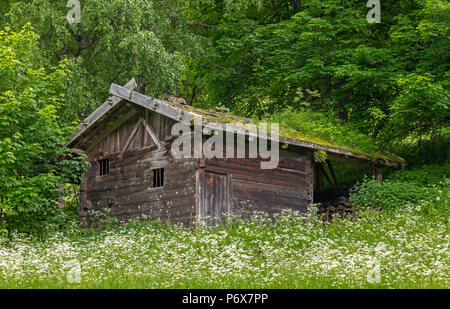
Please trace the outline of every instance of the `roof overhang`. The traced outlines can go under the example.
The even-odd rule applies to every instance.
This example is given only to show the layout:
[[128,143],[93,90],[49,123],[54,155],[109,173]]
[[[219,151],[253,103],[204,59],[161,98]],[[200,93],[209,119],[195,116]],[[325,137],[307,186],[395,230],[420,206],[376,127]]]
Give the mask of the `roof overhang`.
[[[156,99],[134,91],[137,83],[132,79],[124,86],[112,84],[109,91],[112,96],[80,124],[80,128],[76,131],[67,145],[72,148],[76,148],[77,142],[89,133],[89,131],[97,127],[98,128],[97,124],[105,120],[115,111],[116,113],[120,102],[130,102],[142,108],[156,112],[183,124],[190,126],[196,121],[200,120],[203,126],[215,130],[232,131],[237,134],[244,134],[250,136],[259,137],[257,130],[253,130],[246,126],[233,125],[229,123],[225,124],[218,121],[215,121],[213,117],[208,117],[208,111],[203,110],[177,103]],[[313,150],[322,150],[327,152],[329,159],[348,163],[364,165],[402,167],[406,165],[405,160],[392,154],[388,156],[396,158],[393,160],[355,153],[351,151],[335,147],[310,142],[285,136],[281,134],[276,134],[276,138],[267,132],[267,138],[276,140],[280,143],[289,145],[298,148]],[[119,120],[116,121],[116,126],[126,120],[133,112],[130,109],[121,116],[119,112]],[[253,123],[250,119],[238,117],[244,123]],[[96,139],[102,138],[102,134],[97,134]],[[114,126],[110,126],[108,130],[114,129]]]

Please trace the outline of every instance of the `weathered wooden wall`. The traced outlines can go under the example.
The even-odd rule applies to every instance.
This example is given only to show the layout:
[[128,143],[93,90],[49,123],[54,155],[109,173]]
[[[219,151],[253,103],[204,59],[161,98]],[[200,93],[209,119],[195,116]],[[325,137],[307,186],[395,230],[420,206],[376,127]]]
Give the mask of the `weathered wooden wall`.
[[303,212],[306,212],[308,207],[312,202],[312,168],[311,159],[308,154],[301,155],[284,152],[280,154],[280,160],[278,168],[265,170],[260,168],[260,161],[257,159],[206,159],[204,170],[217,173],[221,173],[230,175],[231,188],[229,190],[231,197],[231,212],[239,214],[243,209],[243,207],[249,207],[249,210],[255,210],[262,211],[272,214],[289,208]]
[[[158,219],[164,222],[168,220],[190,224],[196,216],[195,201],[195,173],[198,167],[198,160],[189,159],[175,160],[170,153],[170,131],[173,122],[169,119],[158,114],[141,111],[134,116],[92,148],[88,158],[92,165],[88,170],[82,184],[84,190],[81,195],[80,208],[80,215],[82,222],[87,223],[88,210],[95,210],[110,209],[110,215],[114,216],[123,221],[144,215],[153,220]],[[162,147],[159,149],[142,126],[138,128],[126,151],[122,153],[123,148],[140,117],[144,117],[154,130],[157,135]],[[153,188],[153,170],[159,168],[164,168],[164,186]],[[100,176],[98,159],[110,159],[110,169],[109,174]]]
[[[109,209],[111,215],[123,221],[144,216],[154,220],[181,222],[189,225],[199,216],[221,217],[220,213],[224,212],[240,214],[244,207],[272,214],[288,208],[306,212],[308,205],[312,203],[312,161],[310,152],[298,153],[287,151],[281,151],[278,169],[261,170],[259,159],[174,159],[170,151],[173,138],[170,133],[174,121],[159,114],[135,107],[121,109],[120,113],[126,116],[124,120],[113,113],[108,121],[98,127],[98,132],[88,137],[84,145],[88,150],[88,159],[92,164],[86,173],[81,184],[80,215],[82,222],[86,223],[89,215],[87,211]],[[153,188],[153,169],[164,168],[164,186]],[[98,160],[109,159],[109,174],[100,176]],[[157,143],[152,139],[142,123],[143,118],[158,137]],[[121,126],[113,124],[121,119]]]
[[[119,153],[122,151],[130,135],[135,128],[138,121],[141,117],[145,119],[148,124],[153,128],[158,137],[161,142],[165,142],[170,136],[170,132],[174,121],[157,113],[145,111],[139,108],[136,108],[138,111],[122,125],[111,133],[98,143],[89,147],[90,152],[93,157],[99,158],[103,156]],[[156,147],[155,143],[147,132],[142,124],[137,126],[137,130],[133,138],[127,147],[127,152],[143,150],[143,149]]]

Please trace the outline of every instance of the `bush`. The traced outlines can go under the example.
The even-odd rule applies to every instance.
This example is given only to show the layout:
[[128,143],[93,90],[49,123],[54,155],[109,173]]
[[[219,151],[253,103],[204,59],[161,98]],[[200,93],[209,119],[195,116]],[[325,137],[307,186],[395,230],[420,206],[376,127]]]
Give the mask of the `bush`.
[[408,164],[408,168],[416,168],[424,165],[443,164],[450,164],[450,138],[439,135],[435,135],[423,140],[409,138],[404,140],[399,143],[390,143],[389,148],[390,151],[404,158]]
[[48,70],[36,64],[33,56],[39,39],[28,24],[19,32],[14,32],[7,28],[0,30],[0,233],[16,231],[29,233],[40,232],[56,225],[65,225],[67,215],[57,207],[57,203],[59,196],[58,187],[69,179],[75,180],[81,174],[82,166],[79,158],[71,155],[65,145],[70,132],[75,128],[70,125],[60,124],[56,111],[64,102],[62,82],[68,72],[63,62],[60,66]]
[[428,186],[437,184],[449,177],[450,173],[450,163],[441,165],[437,164],[429,165],[425,165],[421,167],[410,170],[402,170],[394,172],[393,174],[389,176],[389,180],[395,181],[406,182],[416,185],[421,186]]
[[449,208],[450,200],[450,178],[446,178],[445,180],[435,185],[430,186],[435,194],[433,199],[429,202],[424,204],[418,209],[423,217],[427,216],[431,218],[436,219],[442,218],[444,223],[447,225],[448,223],[448,219],[450,216],[450,206]]
[[436,195],[435,188],[429,188],[420,186],[412,183],[397,181],[387,180],[381,183],[381,184],[367,177],[365,177],[362,181],[357,183],[350,191],[350,199],[353,204],[353,208],[358,211],[369,209],[381,208],[387,210],[394,210],[402,208],[408,205],[417,205],[423,202],[429,202],[435,199]]

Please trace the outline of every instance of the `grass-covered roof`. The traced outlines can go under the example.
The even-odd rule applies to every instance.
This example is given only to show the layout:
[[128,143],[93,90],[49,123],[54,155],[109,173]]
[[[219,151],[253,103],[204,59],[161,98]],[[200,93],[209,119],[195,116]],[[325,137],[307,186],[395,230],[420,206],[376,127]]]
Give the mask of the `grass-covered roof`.
[[[81,129],[77,132],[69,143],[70,146],[76,145],[78,139],[84,135],[94,123],[103,119],[105,114],[109,113],[122,101],[128,101],[183,123],[191,125],[195,119],[202,119],[203,125],[213,127],[219,127],[224,124],[232,124],[235,129],[247,129],[246,125],[251,124],[257,125],[262,122],[279,123],[278,141],[287,146],[291,145],[314,150],[321,150],[340,158],[350,158],[368,164],[379,165],[404,166],[406,161],[398,156],[379,149],[373,139],[360,133],[355,133],[344,125],[318,119],[316,114],[308,113],[301,113],[288,111],[274,115],[271,119],[260,120],[247,118],[231,114],[226,109],[216,108],[207,110],[185,104],[152,98],[134,91],[135,83],[132,79],[127,85],[133,87],[122,87],[112,83],[110,93],[114,96],[109,99],[85,120],[81,125]],[[252,134],[250,131],[245,134]]]

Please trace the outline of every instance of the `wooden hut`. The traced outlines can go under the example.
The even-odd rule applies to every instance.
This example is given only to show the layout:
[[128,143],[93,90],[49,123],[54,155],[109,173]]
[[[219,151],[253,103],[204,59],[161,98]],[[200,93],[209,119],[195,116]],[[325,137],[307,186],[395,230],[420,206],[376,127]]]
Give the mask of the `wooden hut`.
[[[111,97],[80,124],[68,145],[79,153],[85,154],[90,165],[80,184],[80,201],[79,212],[82,223],[87,224],[90,210],[110,209],[110,214],[123,221],[144,216],[153,219],[191,224],[198,217],[222,218],[224,213],[239,213],[244,208],[274,213],[288,208],[305,212],[313,201],[313,178],[319,187],[324,177],[330,182],[337,182],[333,173],[325,174],[322,164],[314,164],[313,153],[318,150],[326,152],[329,160],[369,165],[373,167],[377,178],[381,179],[381,166],[400,166],[405,163],[402,159],[390,154],[379,156],[357,153],[330,145],[316,143],[284,134],[268,134],[267,140],[279,139],[280,147],[278,167],[271,169],[261,169],[262,158],[208,158],[204,156],[197,158],[175,158],[170,151],[175,138],[172,133],[173,124],[181,123],[191,128],[197,119],[201,119],[201,126],[214,128],[225,123],[253,123],[247,119],[230,115],[225,109],[203,110],[176,101],[168,101],[152,98],[134,91],[136,84],[133,79],[124,86],[112,84],[110,90]],[[255,139],[250,131],[246,131],[244,140]]]

